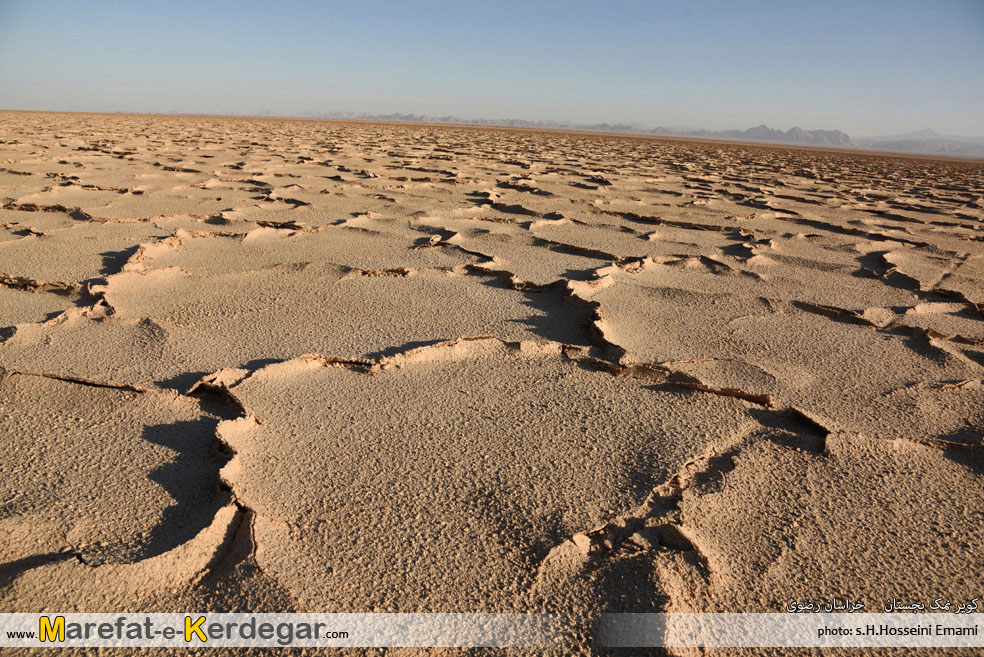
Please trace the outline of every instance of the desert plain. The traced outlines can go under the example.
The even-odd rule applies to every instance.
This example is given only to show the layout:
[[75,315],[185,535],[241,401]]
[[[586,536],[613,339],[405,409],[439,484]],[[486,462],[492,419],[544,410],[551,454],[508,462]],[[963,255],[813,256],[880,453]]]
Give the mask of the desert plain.
[[984,163],[628,136],[462,127],[268,119],[1,112],[0,122],[0,611],[561,611],[577,619],[571,652],[589,648],[591,620],[604,611],[781,612],[790,601],[846,596],[880,612],[887,600],[970,600],[984,593]]

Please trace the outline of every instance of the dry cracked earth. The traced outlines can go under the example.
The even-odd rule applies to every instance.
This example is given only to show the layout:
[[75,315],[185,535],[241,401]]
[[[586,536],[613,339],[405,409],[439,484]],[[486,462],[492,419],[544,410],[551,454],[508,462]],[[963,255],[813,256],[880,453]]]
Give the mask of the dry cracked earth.
[[851,595],[875,611],[887,600],[980,597],[984,572],[984,164],[614,136],[446,127],[195,117],[68,115],[0,112],[0,433],[3,443],[0,531],[1,611],[557,611],[573,614],[570,652],[589,650],[592,619],[601,611],[780,611],[788,601]]

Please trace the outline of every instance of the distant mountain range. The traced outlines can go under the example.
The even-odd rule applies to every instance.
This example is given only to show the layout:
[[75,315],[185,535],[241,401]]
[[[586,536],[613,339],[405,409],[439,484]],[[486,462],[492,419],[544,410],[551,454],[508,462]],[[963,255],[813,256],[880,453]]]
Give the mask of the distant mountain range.
[[703,130],[677,130],[666,128],[656,128],[647,132],[651,134],[673,136],[682,136],[703,138],[761,142],[772,142],[792,144],[805,144],[829,146],[847,146],[852,145],[851,137],[839,130],[808,130],[798,127],[794,127],[784,132],[762,124],[742,131],[738,130],[713,131]]
[[659,127],[652,128],[635,124],[585,124],[515,119],[465,119],[455,116],[431,116],[411,114],[363,114],[339,112],[317,114],[310,112],[301,116],[312,118],[327,118],[357,120],[490,126],[522,128],[568,130],[678,137],[819,146],[860,150],[872,150],[903,153],[978,158],[984,158],[984,137],[971,137],[940,134],[928,128],[905,134],[852,138],[841,130],[804,129],[796,126],[786,131],[770,128],[764,124],[744,130],[709,131],[704,129]]

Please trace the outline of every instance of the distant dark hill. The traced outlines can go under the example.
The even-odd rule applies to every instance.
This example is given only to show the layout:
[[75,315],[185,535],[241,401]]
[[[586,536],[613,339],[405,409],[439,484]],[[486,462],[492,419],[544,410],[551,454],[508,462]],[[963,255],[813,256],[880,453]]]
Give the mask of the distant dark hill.
[[713,133],[723,138],[755,141],[838,146],[848,145],[852,143],[848,135],[838,130],[808,130],[798,127],[794,127],[785,132],[776,129],[772,129],[763,124],[743,131],[732,130]]

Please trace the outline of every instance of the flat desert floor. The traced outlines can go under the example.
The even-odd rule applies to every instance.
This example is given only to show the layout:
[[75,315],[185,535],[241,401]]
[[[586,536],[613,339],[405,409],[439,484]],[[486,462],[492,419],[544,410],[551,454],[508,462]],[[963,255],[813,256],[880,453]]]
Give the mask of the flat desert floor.
[[984,572],[984,163],[573,133],[291,120],[2,112],[0,116],[0,497],[0,611],[564,611],[589,624],[600,611],[782,611],[790,601],[846,596],[877,612],[890,600],[968,600],[981,595]]

